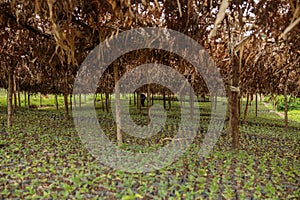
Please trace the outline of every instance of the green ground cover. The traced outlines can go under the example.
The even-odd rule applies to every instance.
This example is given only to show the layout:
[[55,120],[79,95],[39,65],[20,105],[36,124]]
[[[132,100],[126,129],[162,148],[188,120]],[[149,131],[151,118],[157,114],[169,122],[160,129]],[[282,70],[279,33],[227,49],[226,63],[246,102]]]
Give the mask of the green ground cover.
[[[19,108],[13,119],[13,127],[9,129],[3,127],[0,134],[0,199],[14,198],[69,199],[224,199],[300,199],[300,163],[299,159],[300,151],[300,125],[293,121],[288,132],[284,131],[283,120],[276,114],[259,103],[259,109],[258,118],[255,118],[254,105],[249,107],[248,124],[240,125],[240,151],[233,151],[230,147],[230,139],[226,134],[225,130],[213,149],[206,158],[198,156],[203,136],[208,126],[210,118],[210,103],[200,102],[201,117],[199,124],[200,128],[193,143],[184,155],[171,165],[150,173],[133,174],[122,172],[103,166],[90,154],[82,143],[75,129],[72,121],[64,121],[62,108],[57,111],[52,106],[45,109],[31,109]],[[160,133],[146,140],[135,139],[131,136],[124,134],[124,144],[122,148],[132,151],[152,151],[166,144],[165,137],[173,137],[176,132],[176,122],[180,120],[179,102],[172,106],[171,111],[167,111],[168,118],[165,126]],[[99,121],[111,141],[116,141],[114,120],[112,113],[103,113],[99,101],[97,111]],[[136,123],[144,124],[146,120],[146,112],[144,108],[142,116],[138,114],[136,108],[132,106],[130,111],[133,119]],[[5,124],[6,118],[6,108],[0,105],[0,124]]]

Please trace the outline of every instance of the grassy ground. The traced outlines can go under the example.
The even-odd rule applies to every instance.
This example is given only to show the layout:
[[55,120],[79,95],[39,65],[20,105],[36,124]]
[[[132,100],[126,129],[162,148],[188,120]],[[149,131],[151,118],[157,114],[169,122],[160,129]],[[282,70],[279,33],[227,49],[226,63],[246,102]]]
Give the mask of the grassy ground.
[[[284,131],[283,120],[277,115],[259,103],[259,117],[255,118],[254,106],[249,107],[248,124],[240,125],[240,151],[233,151],[230,147],[230,140],[224,132],[213,149],[206,158],[198,156],[203,140],[203,134],[207,129],[209,123],[210,103],[200,103],[201,114],[200,129],[193,143],[183,156],[172,164],[161,169],[148,173],[126,173],[103,166],[91,155],[83,144],[74,127],[73,121],[64,121],[62,108],[57,111],[53,108],[41,109],[20,109],[14,116],[12,129],[2,128],[0,135],[0,199],[16,198],[67,199],[184,199],[300,199],[300,163],[299,159],[300,151],[300,124],[292,122],[288,133]],[[166,126],[156,135],[148,139],[135,139],[131,136],[124,134],[124,142],[123,149],[138,152],[148,152],[167,144],[164,138],[172,138],[177,132],[175,124],[179,119],[178,102],[172,110],[167,112],[168,117]],[[116,142],[115,125],[112,113],[103,113],[98,102],[97,115],[106,135],[111,141]],[[146,115],[142,116],[138,114],[135,108],[131,106],[131,114],[134,121],[139,124],[145,123]],[[0,106],[0,124],[5,123],[6,117],[5,107]]]

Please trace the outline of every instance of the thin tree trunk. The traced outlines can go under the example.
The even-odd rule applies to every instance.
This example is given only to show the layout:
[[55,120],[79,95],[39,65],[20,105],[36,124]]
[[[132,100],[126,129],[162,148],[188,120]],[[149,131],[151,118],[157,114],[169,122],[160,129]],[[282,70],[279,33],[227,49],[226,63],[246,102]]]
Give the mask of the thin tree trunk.
[[93,96],[93,104],[96,109],[96,102],[97,98],[97,94],[96,92]]
[[101,99],[102,110],[104,113],[105,110],[104,105],[103,94],[101,93],[100,95]]
[[7,122],[7,126],[10,127],[12,126],[13,109],[12,101],[13,95],[13,70],[10,66],[8,73],[8,81],[7,98],[7,115],[8,113]]
[[42,95],[40,93],[40,107],[42,107]]
[[247,97],[246,102],[244,113],[243,123],[245,124],[247,120],[248,107],[249,103],[249,93],[247,93]]
[[119,65],[115,64],[113,70],[114,68],[114,72],[115,90],[115,104],[116,108],[115,112],[117,128],[117,142],[119,146],[122,145],[123,139],[122,141],[121,124],[120,107],[120,88],[118,78],[119,80],[118,70],[118,66]]
[[190,89],[190,118],[193,119],[194,117],[194,96],[192,90],[193,92],[192,86]]
[[286,132],[288,131],[288,104],[287,89],[287,85],[285,86],[284,95],[284,101],[285,105],[284,112],[285,128]]
[[71,107],[73,107],[72,102],[72,95],[71,93],[69,97],[70,101],[70,110],[72,111],[73,108]]
[[148,126],[150,123],[150,119],[151,121],[150,114],[150,102],[151,104],[150,99],[150,94],[151,96],[150,91],[150,84],[148,84],[147,87],[147,108],[148,122]]
[[172,98],[172,94],[171,93],[172,92],[168,93],[168,98],[169,110],[171,110],[172,106],[171,102]]
[[171,110],[171,93],[168,93],[168,107],[169,105],[168,110]]
[[14,105],[14,109],[13,107],[14,111],[15,112],[16,112],[17,106],[17,98],[16,91],[17,93],[16,89],[17,91],[16,85],[17,87],[16,80],[16,76],[14,72],[13,75],[13,91]]
[[260,92],[260,102],[262,102],[262,94]]
[[183,97],[182,92],[180,92],[180,107],[182,110],[182,99]]
[[138,111],[141,115],[142,113],[142,109],[141,100],[141,96],[139,95],[141,95],[139,91],[137,94],[137,105]]
[[68,101],[68,93],[66,92],[64,92],[64,108],[65,106],[64,116],[65,120],[69,120],[70,118],[69,114]]
[[27,104],[27,98],[26,91],[24,91],[23,95],[24,93],[24,105],[26,108]]
[[105,101],[106,111],[108,114],[109,110],[109,94],[107,91],[105,94]]
[[238,110],[239,116],[241,116],[242,104],[243,99],[241,95],[239,95],[238,99],[239,97],[238,104]]
[[76,98],[76,94],[74,94],[73,98],[74,108],[76,111],[77,103]]
[[239,126],[238,105],[239,85],[239,73],[240,75],[239,68],[239,64],[237,59],[235,55],[232,56],[233,61],[232,66],[233,75],[232,80],[231,102],[231,117],[232,139],[232,145],[234,149],[238,149],[239,145]]
[[255,109],[255,115],[257,119],[258,113],[258,95],[256,92],[255,101],[256,102]]
[[58,107],[59,107],[57,94],[55,94],[54,99],[57,112],[58,111]]
[[214,98],[214,110],[216,110],[217,106],[217,95],[215,95]]
[[134,91],[133,95],[134,101],[134,107],[136,104],[136,93]]
[[31,105],[30,98],[31,94],[30,96],[30,91],[28,91],[28,109],[30,109]]
[[82,96],[80,92],[79,94],[79,108],[81,108],[82,102]]
[[17,84],[18,82],[17,86],[18,100],[18,106],[21,107],[21,97],[20,90],[19,79],[18,81]]
[[232,131],[231,122],[232,117],[231,116],[231,92],[229,92],[228,97],[228,104],[227,115],[228,123],[227,130],[227,134],[228,138],[230,136]]
[[163,104],[165,110],[166,108],[166,98],[165,91],[163,91]]

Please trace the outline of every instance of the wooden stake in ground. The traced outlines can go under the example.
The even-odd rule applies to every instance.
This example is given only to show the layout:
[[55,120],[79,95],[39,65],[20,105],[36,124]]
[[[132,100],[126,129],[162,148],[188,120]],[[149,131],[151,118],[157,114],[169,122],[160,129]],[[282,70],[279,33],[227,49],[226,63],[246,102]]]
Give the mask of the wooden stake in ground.
[[69,120],[70,117],[69,116],[68,99],[68,93],[66,92],[64,92],[64,105],[65,109],[64,114],[64,118],[65,120]]
[[116,64],[114,64],[113,70],[114,70],[113,74],[114,72],[115,89],[115,112],[117,128],[117,142],[119,146],[122,145],[123,139],[122,141],[121,124],[120,107],[120,88],[118,80],[119,79],[118,70],[118,65]]
[[238,61],[235,55],[233,55],[232,60],[233,58],[232,65],[232,71],[233,73],[231,91],[231,118],[232,138],[232,145],[234,149],[238,149],[239,145],[239,129],[238,125],[239,121],[238,111],[238,107],[239,83],[239,66]]
[[150,123],[150,119],[151,121],[150,114],[150,84],[148,84],[147,87],[147,108],[148,122],[148,126]]
[[[8,113],[7,122],[7,126],[10,127],[12,126],[13,107],[12,103],[13,89],[13,71],[12,67],[10,67],[8,73],[8,81],[7,98],[7,115]],[[13,62],[14,64],[14,61]]]
[[284,101],[285,105],[284,112],[285,128],[286,133],[288,130],[288,102],[287,91],[288,87],[287,89],[287,84],[285,84],[284,95]]

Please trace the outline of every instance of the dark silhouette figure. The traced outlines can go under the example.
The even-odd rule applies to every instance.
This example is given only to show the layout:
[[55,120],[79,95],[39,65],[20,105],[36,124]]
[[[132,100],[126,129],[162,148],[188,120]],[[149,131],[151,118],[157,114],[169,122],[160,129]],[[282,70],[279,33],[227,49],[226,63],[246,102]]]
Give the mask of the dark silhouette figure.
[[146,96],[143,94],[140,95],[141,99],[141,104],[144,108],[145,104]]

